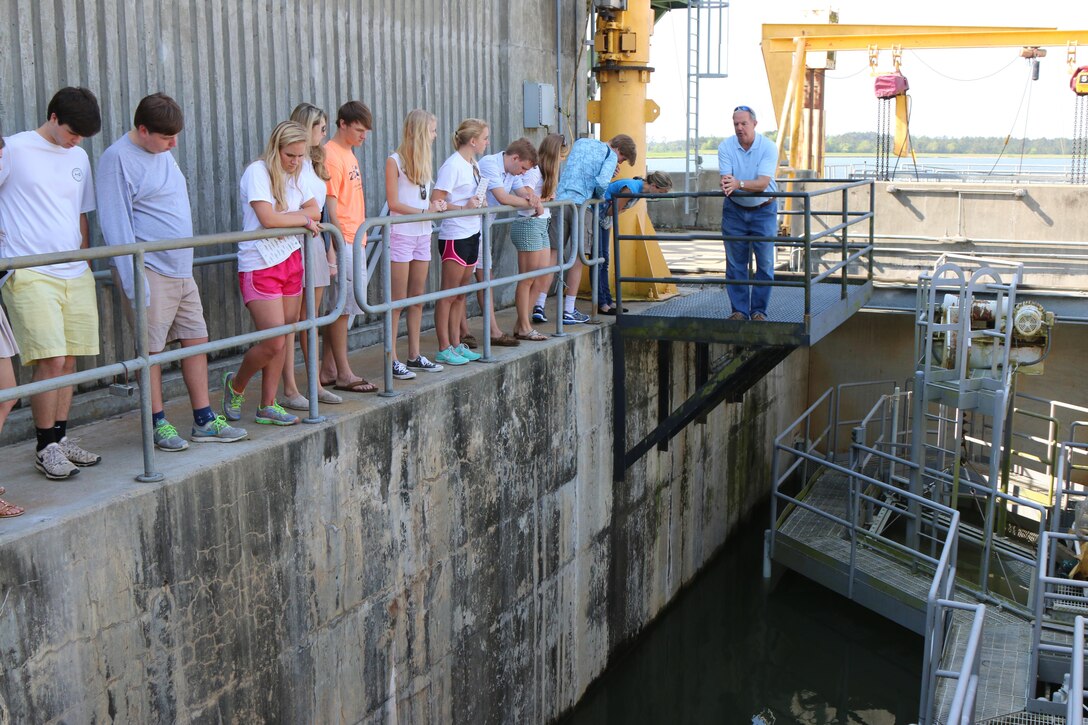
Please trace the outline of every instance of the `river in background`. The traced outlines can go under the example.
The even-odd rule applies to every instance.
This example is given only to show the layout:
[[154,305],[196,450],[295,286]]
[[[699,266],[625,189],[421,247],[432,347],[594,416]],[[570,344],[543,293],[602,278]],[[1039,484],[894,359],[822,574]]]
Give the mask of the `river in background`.
[[922,638],[790,571],[770,590],[762,576],[763,532],[767,524],[767,509],[760,509],[753,520],[739,528],[716,559],[629,651],[615,658],[602,678],[593,686],[577,709],[561,722],[565,725],[634,725],[643,723],[748,725],[758,713],[779,725],[802,723],[806,725],[900,725],[917,721],[923,644]]
[[[1063,179],[1070,174],[1070,159],[1066,157],[1044,156],[1019,156],[1006,153],[1002,156],[948,155],[919,155],[917,168],[907,156],[901,159],[891,158],[888,165],[899,177],[910,178],[913,174],[942,173],[951,176],[962,174],[974,178],[994,177],[999,179],[1019,175],[1043,175]],[[852,173],[874,173],[876,169],[876,156],[829,156],[825,157],[825,178],[843,178]],[[647,169],[678,173],[685,171],[685,161],[683,157],[647,158]],[[702,169],[717,170],[717,158],[714,152],[702,151]]]

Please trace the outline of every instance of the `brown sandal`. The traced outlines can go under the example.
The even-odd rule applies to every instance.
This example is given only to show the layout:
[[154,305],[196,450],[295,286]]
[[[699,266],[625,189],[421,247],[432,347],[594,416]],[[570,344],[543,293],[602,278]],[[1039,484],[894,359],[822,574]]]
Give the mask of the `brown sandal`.
[[20,516],[25,512],[24,508],[10,503],[0,498],[0,518],[7,518]]
[[504,333],[498,337],[491,337],[491,344],[495,346],[511,347],[519,345],[518,339],[514,336]]
[[378,391],[378,387],[362,378],[358,380],[344,385],[333,385],[333,390],[357,393],[373,393]]

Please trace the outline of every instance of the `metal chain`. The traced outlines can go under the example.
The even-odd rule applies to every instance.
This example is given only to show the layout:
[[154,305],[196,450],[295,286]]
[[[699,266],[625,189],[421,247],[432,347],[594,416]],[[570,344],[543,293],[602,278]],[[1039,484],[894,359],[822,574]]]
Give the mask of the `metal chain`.
[[1071,183],[1082,184],[1088,182],[1088,96],[1077,96],[1075,106],[1073,144],[1072,148]]

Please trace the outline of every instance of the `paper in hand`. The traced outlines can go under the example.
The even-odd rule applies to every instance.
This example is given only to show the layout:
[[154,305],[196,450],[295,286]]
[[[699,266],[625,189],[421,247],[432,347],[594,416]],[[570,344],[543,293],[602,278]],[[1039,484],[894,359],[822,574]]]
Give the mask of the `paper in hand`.
[[481,178],[479,182],[476,190],[474,194],[475,197],[479,198],[482,202],[486,199],[486,195],[488,186],[488,180],[485,178]]

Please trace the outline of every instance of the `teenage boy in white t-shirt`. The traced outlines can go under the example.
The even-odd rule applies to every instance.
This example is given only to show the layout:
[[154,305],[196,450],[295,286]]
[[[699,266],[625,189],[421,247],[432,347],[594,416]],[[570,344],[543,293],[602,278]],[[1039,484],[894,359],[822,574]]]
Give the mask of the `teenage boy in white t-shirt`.
[[[193,236],[193,226],[186,180],[171,152],[183,127],[182,109],[171,97],[158,93],[142,98],[135,111],[132,130],[122,136],[103,153],[98,162],[96,182],[100,225],[106,243],[112,246]],[[208,333],[199,292],[192,275],[193,248],[148,253],[145,257],[145,306],[147,310],[149,349],[152,353],[162,352],[169,342],[178,341],[184,348],[208,342]],[[205,354],[185,358],[180,364],[192,406],[194,422],[191,431],[193,441],[230,442],[247,438],[246,430],[228,425],[226,418],[215,413],[210,406]],[[160,366],[151,367],[150,387],[155,446],[167,452],[186,450],[189,444],[165,417]],[[114,276],[130,306],[133,301],[134,289],[132,257],[113,257]]]
[[[543,208],[539,199],[525,198],[513,193],[514,180],[537,164],[537,150],[528,139],[523,137],[511,142],[504,151],[479,158],[478,166],[482,177],[487,180],[487,198],[488,206],[506,205],[524,209],[532,209],[538,216],[543,213]],[[512,336],[503,332],[495,319],[492,297],[491,326],[490,332],[492,344],[502,346],[517,346],[520,342]],[[482,242],[481,253],[478,257],[475,273],[477,281],[483,281]],[[483,291],[478,291],[478,300],[482,310],[484,302]],[[494,242],[492,237],[492,252]]]
[[[87,213],[96,209],[88,155],[78,144],[99,132],[102,123],[96,96],[86,88],[65,87],[56,93],[47,108],[45,121],[37,130],[22,132],[6,139],[5,162],[0,172],[0,229],[4,230],[3,256],[13,257],[54,252],[72,252],[90,245]],[[75,261],[16,270],[2,290],[24,366],[34,364],[34,381],[53,379],[75,371],[77,356],[99,354],[99,333],[94,279],[86,261]],[[37,439],[35,466],[50,479],[65,479],[78,473],[77,466],[96,465],[102,458],[81,448],[65,435],[73,391],[70,386],[31,396],[31,404]]]

